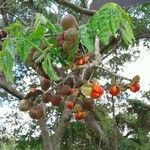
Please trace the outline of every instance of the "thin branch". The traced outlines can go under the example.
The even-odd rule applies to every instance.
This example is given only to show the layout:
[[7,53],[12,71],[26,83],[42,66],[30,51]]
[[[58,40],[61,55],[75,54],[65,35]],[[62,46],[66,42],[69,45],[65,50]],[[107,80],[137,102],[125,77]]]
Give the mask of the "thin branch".
[[54,136],[53,134],[52,141],[54,146],[53,149],[54,147],[56,148],[52,150],[56,150],[60,149],[60,145],[65,132],[68,125],[72,117],[72,112],[71,112],[68,110],[64,108],[61,118],[58,124],[58,126],[56,130]]
[[67,77],[66,77],[62,80],[61,78],[60,81],[55,87],[48,91],[51,92],[56,89],[70,78],[77,70],[76,68],[75,70],[74,70],[67,75]]
[[0,82],[0,88],[4,89],[4,90],[17,98],[21,100],[22,98],[23,100],[24,95],[18,91],[17,91],[15,87],[14,87],[9,83],[1,81]]
[[104,57],[103,55],[102,60],[106,59],[106,58],[112,54],[121,43],[122,41],[122,39],[120,39],[109,52],[110,53],[107,53]]
[[100,69],[102,69],[112,75],[118,78],[123,79],[129,81],[130,81],[132,80],[128,78],[117,74],[112,71],[111,71],[108,69],[102,66],[99,66]]
[[85,14],[91,16],[95,14],[96,10],[92,10],[86,9],[80,6],[76,5],[72,3],[67,0],[55,0],[56,2],[57,3],[66,7],[70,8],[75,11],[79,13]]

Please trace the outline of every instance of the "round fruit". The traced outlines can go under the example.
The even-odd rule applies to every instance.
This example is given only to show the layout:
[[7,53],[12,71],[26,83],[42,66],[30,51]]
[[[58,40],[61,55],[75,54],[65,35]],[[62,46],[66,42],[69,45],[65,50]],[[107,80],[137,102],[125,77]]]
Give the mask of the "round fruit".
[[72,47],[73,47],[74,43],[69,41],[64,41],[63,46],[62,44],[62,48],[67,54],[69,52]]
[[22,111],[28,111],[33,105],[29,100],[23,99],[19,102],[19,110]]
[[90,94],[91,98],[97,99],[101,97],[100,93],[92,92],[91,91],[91,96]]
[[96,99],[101,97],[102,96],[104,92],[103,88],[99,85],[98,84],[94,84],[92,87],[91,96],[90,94],[91,98],[92,98]]
[[40,77],[40,83],[41,89],[46,91],[47,90],[49,89],[50,85],[50,80],[47,79],[41,76]]
[[104,91],[102,87],[97,84],[94,84],[92,88],[92,92],[97,93],[99,93],[101,96],[104,92]]
[[74,102],[72,101],[68,101],[66,104],[66,108],[70,110],[72,110],[74,107]]
[[71,94],[72,94],[72,89],[67,85],[62,85],[60,89],[59,90],[60,95],[63,96],[67,96]]
[[54,95],[56,96],[51,96],[51,98],[50,102],[51,102],[53,106],[59,106],[61,104],[62,100],[61,96]]
[[76,62],[77,65],[84,65],[87,61],[87,57],[81,57],[77,59]]
[[66,31],[65,31],[64,35],[64,39],[67,41],[69,41],[75,43],[77,41],[78,37],[78,32],[76,28],[70,28]]
[[62,35],[58,35],[56,38],[57,43],[61,48],[64,42],[63,36]]
[[44,114],[42,107],[39,105],[35,105],[37,106],[34,106],[30,109],[29,114],[32,119],[40,119]]
[[109,88],[109,92],[112,96],[116,96],[119,95],[120,91],[120,88],[116,85],[114,85]]
[[135,84],[131,84],[130,87],[129,87],[132,92],[136,92],[140,90],[140,85],[137,83],[133,83]]
[[75,29],[78,25],[76,19],[73,15],[69,14],[67,16],[66,14],[63,18],[62,16],[60,23],[63,29],[66,30],[72,27],[75,27]]
[[79,112],[75,113],[75,119],[78,121],[82,119],[83,119],[83,113],[82,112]]
[[50,102],[52,97],[50,93],[44,93],[42,96],[42,100],[45,104],[46,103]]

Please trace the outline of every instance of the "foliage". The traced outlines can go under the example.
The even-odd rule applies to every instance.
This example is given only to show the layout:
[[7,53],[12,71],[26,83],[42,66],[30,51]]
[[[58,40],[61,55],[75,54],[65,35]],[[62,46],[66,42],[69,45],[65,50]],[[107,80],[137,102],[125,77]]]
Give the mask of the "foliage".
[[[16,22],[5,28],[10,33],[9,38],[3,44],[3,49],[0,53],[1,67],[5,74],[8,80],[12,80],[12,72],[11,72],[15,55],[19,55],[20,58],[25,62],[29,54],[31,47],[39,51],[40,55],[36,62],[41,63],[42,61],[42,67],[46,74],[53,80],[57,80],[58,78],[54,71],[52,67],[52,63],[62,63],[63,59],[60,55],[60,49],[57,45],[55,39],[55,34],[57,35],[61,33],[61,29],[41,14],[36,14],[36,18],[33,26],[29,27],[23,26],[20,22]],[[132,30],[132,24],[129,17],[125,11],[118,5],[113,3],[110,3],[103,6],[91,19],[88,24],[80,26],[79,28],[80,40],[83,45],[88,49],[90,53],[93,52],[94,48],[93,38],[94,36],[92,29],[94,30],[104,44],[107,45],[109,42],[109,38],[111,35],[116,36],[118,28],[121,31],[123,39],[128,46],[134,38]],[[66,59],[66,63],[71,60],[76,49],[76,45]],[[42,42],[48,46],[44,51],[39,47]],[[50,32],[50,37],[46,39],[45,34]],[[11,61],[7,64],[7,68],[5,71],[6,66],[5,59]],[[4,57],[3,50],[6,53]],[[5,57],[8,57],[3,60]]]
[[101,7],[101,9],[91,18],[90,23],[89,21],[91,27],[96,33],[98,37],[99,37],[103,44],[107,45],[109,43],[109,39],[111,35],[116,36],[116,34],[118,30],[122,33],[122,37],[124,41],[126,44],[127,45],[131,44],[134,39],[134,36],[132,30],[132,24],[130,19],[126,12],[118,5],[113,3],[109,3]]

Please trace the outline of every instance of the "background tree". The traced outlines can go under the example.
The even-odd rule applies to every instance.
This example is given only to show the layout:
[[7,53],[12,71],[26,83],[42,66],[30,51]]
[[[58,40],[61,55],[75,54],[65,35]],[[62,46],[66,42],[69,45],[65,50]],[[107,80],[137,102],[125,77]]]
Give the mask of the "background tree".
[[[21,115],[18,111],[16,100],[21,99],[25,96],[34,97],[38,101],[41,97],[36,97],[40,94],[34,95],[31,94],[30,87],[39,87],[40,82],[37,79],[39,72],[29,63],[35,70],[24,66],[18,56],[21,56],[22,60],[25,60],[31,47],[40,50],[44,49],[40,45],[43,40],[48,39],[48,43],[46,43],[52,50],[56,43],[54,33],[58,35],[63,31],[56,25],[50,23],[54,22],[58,22],[65,11],[75,15],[78,20],[82,19],[84,16],[83,14],[93,15],[95,11],[91,11],[77,6],[78,5],[87,6],[87,1],[83,2],[76,1],[76,5],[67,1],[58,1],[54,2],[28,1],[23,2],[15,1],[4,1],[1,5],[1,12],[3,21],[1,26],[4,27],[16,20],[20,21],[5,28],[9,31],[9,35],[6,39],[2,37],[3,45],[2,43],[1,59],[2,57],[3,52],[9,52],[7,56],[11,54],[11,56],[15,55],[14,78],[16,89],[11,83],[6,81],[3,73],[5,73],[7,80],[11,80],[11,69],[12,59],[7,59],[4,63],[4,59],[1,60],[1,69],[4,69],[2,74],[1,74],[0,87],[17,98],[12,98],[2,90],[2,105],[8,102],[10,107],[13,107],[13,112],[11,118],[17,118],[13,121],[15,128],[13,132],[14,141],[12,140],[11,144],[18,140],[17,144],[13,147],[27,149],[24,146],[26,142],[29,149],[42,149],[38,143],[43,137],[44,149],[70,149],[79,148],[78,144],[83,149],[121,149],[125,148],[130,149],[141,149],[146,147],[149,148],[149,140],[148,136],[149,126],[149,105],[131,99],[128,104],[119,102],[119,99],[128,99],[128,92],[124,92],[117,97],[117,99],[106,94],[102,99],[107,99],[106,103],[97,102],[96,106],[85,118],[85,123],[71,121],[72,113],[65,108],[66,99],[58,109],[52,105],[47,105],[44,117],[40,118],[38,122],[34,121],[30,123],[29,122],[28,131],[25,135],[20,121]],[[130,84],[130,79],[117,75],[117,72],[122,69],[125,62],[130,61],[137,58],[138,51],[134,49],[125,49],[126,46],[119,35],[117,38],[105,38],[107,34],[104,26],[102,27],[103,31],[106,35],[100,35],[98,31],[97,34],[100,38],[100,47],[96,40],[95,50],[88,60],[88,63],[78,68],[78,67],[70,73],[67,72],[68,68],[62,66],[61,70],[57,67],[56,62],[52,66],[55,72],[60,78],[60,80],[51,82],[50,85],[50,91],[55,93],[58,87],[64,83],[72,87],[72,84],[79,88],[86,83],[81,81],[84,79],[106,79],[106,82],[102,83],[104,89],[108,89],[111,83],[107,83],[111,77],[113,83],[114,81],[113,75],[118,79],[120,84],[123,85],[126,79]],[[135,28],[135,33],[136,43],[138,44],[140,39],[149,38],[149,4],[145,4],[129,9],[129,13],[133,17],[133,21]],[[80,29],[80,37],[84,46],[90,50],[92,45],[91,42],[92,42],[91,38],[87,39],[84,35],[91,35],[85,32],[91,29],[87,26],[83,25]],[[43,30],[39,24],[46,20],[47,17],[50,21]],[[53,79],[57,77],[51,69],[45,72]],[[126,35],[129,37],[123,37],[123,39],[128,45],[131,40],[132,36]],[[63,65],[69,64],[58,57],[58,54],[54,54]],[[128,128],[129,133],[127,135],[123,136],[122,132],[124,131],[125,127]],[[119,113],[115,111],[118,107],[127,110]],[[94,19],[100,15],[96,15],[91,24],[94,22],[93,28],[98,28]],[[102,65],[95,70],[95,66],[101,63],[100,58],[102,59]],[[36,20],[34,19],[37,12],[44,14],[46,18],[39,14],[36,15]],[[60,9],[55,11],[52,9],[55,5]],[[14,41],[18,41],[17,53]],[[5,141],[7,135],[3,134],[3,141]],[[79,12],[81,11],[81,14],[76,14],[72,9]],[[80,91],[84,91],[88,90],[86,86]],[[40,127],[41,133],[41,137],[37,131]],[[85,55],[88,55],[86,49],[83,48]],[[32,143],[35,142],[35,144],[28,145],[29,141]],[[45,110],[45,104],[42,104],[43,109]],[[3,128],[3,133],[5,133],[6,128]],[[144,43],[148,45],[147,39]],[[60,5],[68,6],[69,8],[64,7]],[[84,95],[86,95],[85,92],[80,93]],[[142,17],[140,19],[139,17],[141,13]],[[128,111],[132,113],[129,116]],[[56,49],[60,49],[58,45]],[[149,96],[146,92],[145,96]],[[113,117],[109,117],[112,113]],[[48,31],[44,32],[46,28]],[[73,52],[74,48],[70,51]],[[82,24],[82,21],[78,24]],[[28,42],[30,40],[30,45]],[[81,130],[82,132],[77,132]],[[10,66],[8,63],[9,60]]]

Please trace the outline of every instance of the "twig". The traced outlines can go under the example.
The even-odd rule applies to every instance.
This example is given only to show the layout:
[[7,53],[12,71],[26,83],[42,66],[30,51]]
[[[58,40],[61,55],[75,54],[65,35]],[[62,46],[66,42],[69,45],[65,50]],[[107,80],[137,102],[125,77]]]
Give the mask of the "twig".
[[66,0],[55,0],[56,2],[57,3],[64,6],[68,7],[75,11],[79,13],[85,14],[91,16],[95,14],[96,10],[92,10],[86,9],[80,6],[74,4]]
[[[70,76],[72,76],[76,72],[77,69],[74,70],[68,74],[66,78],[65,78],[63,80],[62,79],[60,79],[61,82],[58,83],[54,88],[52,88],[51,90],[48,90],[49,92],[52,92],[53,90],[57,89],[61,84],[63,84],[65,81],[67,81],[68,78],[70,78]],[[62,80],[62,81],[61,80]]]
[[118,78],[123,79],[129,81],[130,81],[132,80],[128,78],[117,74],[115,72],[111,71],[108,69],[102,66],[98,66],[98,68],[102,69],[112,75]]
[[116,45],[111,49],[111,51],[104,56],[102,58],[103,61],[105,59],[112,54],[121,43],[122,41],[122,39],[121,39],[116,43],[118,44],[114,44]]

